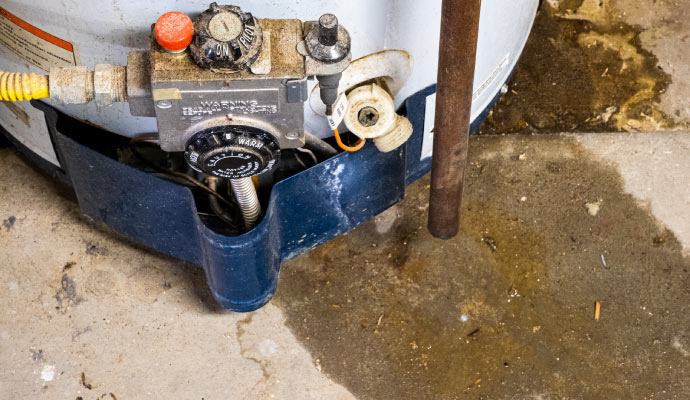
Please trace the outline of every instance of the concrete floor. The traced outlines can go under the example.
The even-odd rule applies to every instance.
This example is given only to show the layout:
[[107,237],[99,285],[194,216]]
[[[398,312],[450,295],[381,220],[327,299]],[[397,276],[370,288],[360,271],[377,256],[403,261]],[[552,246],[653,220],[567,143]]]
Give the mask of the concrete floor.
[[[592,398],[690,398],[690,168],[690,136],[685,130],[690,114],[687,110],[688,57],[682,50],[690,27],[683,17],[690,2],[619,0],[614,2],[550,1],[545,6],[553,13],[538,32],[553,32],[550,20],[570,25],[557,31],[599,37],[604,55],[625,63],[627,51],[608,29],[624,21],[634,27],[636,53],[644,56],[633,77],[624,74],[615,84],[630,84],[611,99],[601,94],[606,83],[593,78],[583,96],[555,97],[552,113],[546,103],[530,102],[520,86],[531,77],[519,72],[510,87],[519,88],[500,103],[485,130],[537,133],[530,135],[472,137],[461,235],[450,242],[435,242],[425,231],[428,176],[409,187],[405,201],[361,227],[285,265],[276,299],[263,309],[247,315],[220,311],[209,294],[201,270],[129,243],[82,217],[75,203],[9,149],[0,149],[0,251],[6,288],[0,298],[0,398],[85,399],[174,398],[378,399],[463,398],[507,399]],[[592,60],[591,44],[554,33],[555,52]],[[592,133],[539,134],[562,126],[556,122],[598,117],[573,129]],[[589,108],[572,105],[577,117],[561,114],[575,98],[586,98]],[[654,74],[643,66],[652,61],[662,67],[663,74]],[[594,302],[601,303],[601,320],[594,321]],[[637,133],[652,126],[657,133]]]

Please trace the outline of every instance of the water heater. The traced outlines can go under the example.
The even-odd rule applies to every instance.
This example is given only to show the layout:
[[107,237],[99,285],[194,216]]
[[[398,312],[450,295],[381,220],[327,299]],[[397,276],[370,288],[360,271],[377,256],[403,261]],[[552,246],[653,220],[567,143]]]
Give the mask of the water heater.
[[[33,3],[24,1],[2,0],[0,6],[0,123],[2,133],[41,168],[75,191],[82,212],[130,239],[204,268],[212,292],[221,305],[239,312],[255,310],[268,302],[275,292],[281,263],[344,233],[403,199],[405,186],[428,172],[431,161],[442,0],[349,0],[234,0],[232,4],[165,0],[130,2],[102,0]],[[483,0],[481,6],[471,117],[474,126],[482,120],[502,91],[524,47],[538,7],[539,0]]]

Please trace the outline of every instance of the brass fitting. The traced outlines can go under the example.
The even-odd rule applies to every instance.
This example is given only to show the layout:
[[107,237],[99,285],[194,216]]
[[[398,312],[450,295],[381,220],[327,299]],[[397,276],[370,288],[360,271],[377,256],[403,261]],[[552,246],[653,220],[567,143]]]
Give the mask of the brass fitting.
[[93,71],[84,66],[55,67],[50,70],[49,80],[51,97],[56,101],[63,104],[85,104],[94,100],[100,106],[106,106],[116,102],[127,102],[126,83],[126,67],[103,64],[98,64]]

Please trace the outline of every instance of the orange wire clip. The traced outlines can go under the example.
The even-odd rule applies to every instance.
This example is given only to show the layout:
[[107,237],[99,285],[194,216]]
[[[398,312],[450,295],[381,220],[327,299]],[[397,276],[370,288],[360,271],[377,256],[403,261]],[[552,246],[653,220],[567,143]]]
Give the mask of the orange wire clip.
[[334,135],[337,143],[339,147],[345,151],[351,152],[355,152],[361,149],[364,145],[366,141],[363,139],[361,139],[357,142],[356,142],[354,146],[348,146],[343,143],[337,128],[335,129],[334,130]]

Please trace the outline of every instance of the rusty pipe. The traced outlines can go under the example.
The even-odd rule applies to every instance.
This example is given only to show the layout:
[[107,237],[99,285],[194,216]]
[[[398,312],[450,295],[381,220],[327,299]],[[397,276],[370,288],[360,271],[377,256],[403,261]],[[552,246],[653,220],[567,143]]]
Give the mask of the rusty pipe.
[[473,86],[481,0],[443,0],[442,8],[436,102],[428,228],[433,236],[440,239],[450,239],[456,236],[459,230],[461,203],[468,145]]

